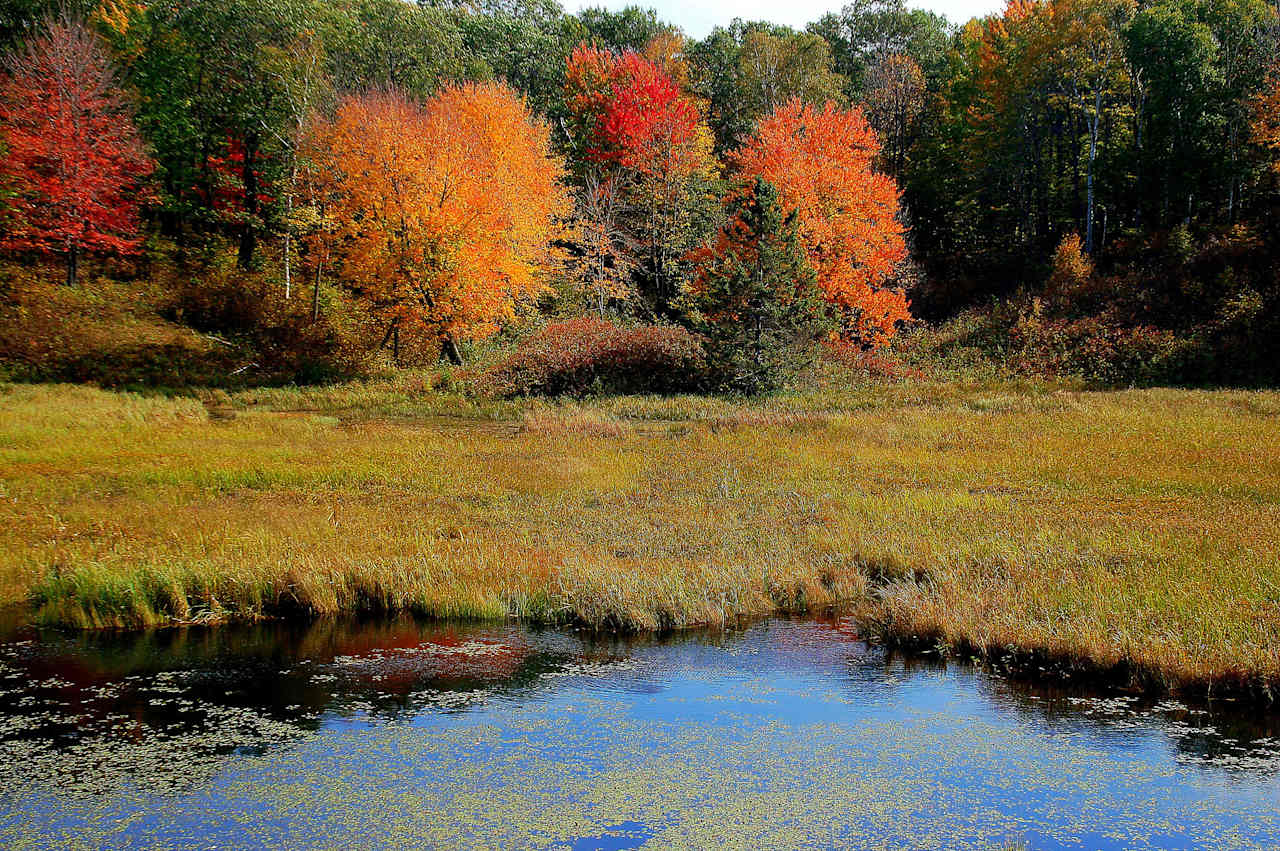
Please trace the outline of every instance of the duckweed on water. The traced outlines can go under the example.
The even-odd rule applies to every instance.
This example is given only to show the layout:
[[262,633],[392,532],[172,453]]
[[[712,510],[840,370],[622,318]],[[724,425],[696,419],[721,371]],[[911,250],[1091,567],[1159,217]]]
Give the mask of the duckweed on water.
[[0,715],[9,721],[0,737],[0,843],[7,847],[492,847],[568,848],[645,842],[645,848],[999,848],[1273,848],[1280,839],[1280,718],[1140,696],[1022,685],[966,666],[902,657],[861,642],[850,622],[762,622],[740,633],[691,635],[671,640],[603,641],[563,632],[398,621],[254,626],[142,636],[43,636],[35,642],[0,644]]

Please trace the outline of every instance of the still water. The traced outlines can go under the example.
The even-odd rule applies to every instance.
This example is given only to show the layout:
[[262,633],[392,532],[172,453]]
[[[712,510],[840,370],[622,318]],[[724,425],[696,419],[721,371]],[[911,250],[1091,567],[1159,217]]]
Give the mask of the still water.
[[624,640],[509,625],[446,625],[403,619],[170,630],[128,635],[17,632],[0,642],[0,848],[359,848],[363,847],[516,848],[964,848],[1097,849],[1280,848],[1280,713],[1022,684],[968,665],[897,655],[863,641],[852,621],[769,620],[736,631]]

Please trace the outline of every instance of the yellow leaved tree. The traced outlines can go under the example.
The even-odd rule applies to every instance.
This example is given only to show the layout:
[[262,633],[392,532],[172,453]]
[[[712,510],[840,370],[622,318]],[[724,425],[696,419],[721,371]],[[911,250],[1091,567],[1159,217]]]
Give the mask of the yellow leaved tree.
[[518,95],[500,83],[474,83],[445,88],[424,104],[391,90],[344,98],[332,119],[316,121],[311,136],[312,155],[330,227],[326,228],[328,254],[338,261],[342,280],[385,324],[384,346],[404,332],[419,331],[438,341],[443,355],[460,363],[459,340],[488,336],[514,315],[518,304],[543,293],[552,263],[553,244],[570,212],[571,202],[563,182],[564,166],[551,149],[549,130]]

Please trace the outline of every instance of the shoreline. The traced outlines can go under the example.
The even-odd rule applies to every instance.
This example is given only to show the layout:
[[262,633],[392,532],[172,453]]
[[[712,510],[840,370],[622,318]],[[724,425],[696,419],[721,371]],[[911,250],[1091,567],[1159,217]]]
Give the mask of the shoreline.
[[[408,609],[355,608],[325,613],[309,613],[296,609],[282,611],[226,612],[218,616],[187,620],[171,619],[143,625],[78,627],[28,617],[6,623],[3,634],[13,634],[27,630],[53,630],[71,634],[94,633],[126,636],[157,631],[228,628],[267,623],[303,626],[330,619],[393,620],[404,615],[428,623],[488,624],[513,623],[536,629],[581,630],[599,638],[647,636],[658,639],[679,635],[736,632],[768,619],[818,620],[847,617],[853,620],[863,641],[917,657],[970,664],[1029,683],[1125,692],[1147,698],[1167,696],[1210,703],[1224,700],[1236,703],[1237,708],[1252,707],[1274,708],[1280,681],[1248,677],[1170,679],[1167,672],[1130,659],[1104,663],[1079,653],[1029,646],[980,647],[965,639],[949,640],[940,633],[895,632],[886,627],[885,610],[870,599],[839,602],[815,609],[779,609],[739,614],[715,624],[693,622],[677,626],[644,627],[591,624],[575,618],[539,619],[510,614],[499,617],[443,617]],[[22,611],[35,615],[29,605],[6,605],[4,615],[15,618]]]
[[[0,602],[32,602],[45,622],[76,626],[127,626],[272,615],[407,610],[438,618],[505,619],[646,631],[725,623],[738,618],[845,607],[859,612],[888,638],[1000,660],[1013,652],[1023,667],[1083,669],[1146,688],[1249,692],[1268,702],[1280,676],[1280,392],[1162,390],[1091,392],[1038,387],[906,384],[750,400],[691,397],[613,397],[578,403],[514,402],[486,417],[474,401],[412,392],[393,383],[247,392],[224,400],[235,416],[213,416],[199,399],[148,397],[67,386],[0,386]],[[438,417],[469,414],[475,425]]]

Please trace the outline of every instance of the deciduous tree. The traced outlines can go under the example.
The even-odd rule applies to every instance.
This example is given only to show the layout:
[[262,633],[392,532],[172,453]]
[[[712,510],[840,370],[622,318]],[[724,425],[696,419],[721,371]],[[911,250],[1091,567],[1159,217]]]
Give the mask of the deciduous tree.
[[[164,228],[180,238],[213,229],[224,231],[235,241],[239,266],[246,270],[254,267],[259,241],[267,229],[272,211],[263,204],[267,185],[290,160],[273,149],[276,137],[292,119],[274,55],[318,29],[322,5],[314,0],[152,0],[129,14],[129,23],[115,39],[119,53],[129,56],[128,79],[140,92],[138,126],[156,151],[163,194],[160,205]],[[213,207],[220,193],[228,203],[221,210]],[[239,173],[227,171],[234,164]]]
[[1124,82],[1124,43],[1121,34],[1136,10],[1135,0],[1058,0],[1051,8],[1057,23],[1055,30],[1059,69],[1064,90],[1087,128],[1085,227],[1084,250],[1091,255],[1095,250],[1096,171],[1102,128],[1109,106],[1124,102],[1121,93]]
[[653,37],[645,46],[641,54],[661,70],[675,85],[682,92],[690,90],[691,78],[685,39],[678,31],[663,31]]
[[905,0],[853,0],[836,13],[828,13],[809,27],[810,32],[820,35],[832,46],[835,70],[848,78],[850,98],[859,100],[867,91],[869,70],[883,57],[894,54],[907,56],[920,66],[928,80],[936,79],[944,70],[953,27],[943,16],[926,10],[909,8]]
[[576,231],[574,239],[579,249],[577,261],[577,278],[590,306],[603,318],[611,302],[630,302],[634,288],[632,277],[635,268],[638,245],[625,225],[628,212],[619,181],[612,177],[602,177],[593,173],[586,177],[578,193],[576,209]]
[[883,143],[885,164],[889,173],[898,176],[903,173],[916,124],[924,107],[925,84],[924,75],[916,62],[904,54],[888,54],[877,59],[867,73],[867,96],[868,118]]
[[1269,153],[1271,167],[1280,175],[1280,66],[1277,66],[1270,77],[1268,86],[1252,101],[1253,119],[1252,129],[1254,142]]
[[82,23],[72,20],[55,20],[21,52],[10,57],[0,93],[0,119],[3,123],[5,152],[0,167],[14,194],[4,241],[6,248],[61,255],[66,261],[66,284],[74,286],[81,253],[129,254],[140,247],[138,212],[143,196],[140,185],[153,169],[132,120],[132,108],[118,87],[114,69],[100,39]]
[[628,228],[639,244],[638,270],[653,309],[665,310],[680,290],[683,256],[701,240],[701,217],[714,198],[710,191],[717,170],[710,133],[696,105],[658,65],[634,52],[618,54],[583,44],[570,58],[567,71],[566,104],[570,114],[570,131],[583,179],[594,171],[601,180],[617,181],[633,216]]
[[583,40],[586,27],[575,16],[567,15],[558,0],[436,0],[443,5],[457,7],[459,23],[467,52],[487,66],[495,78],[503,81],[525,96],[535,111],[561,115],[566,59],[575,46]]
[[[270,131],[283,152],[286,163],[280,182],[284,210],[279,222],[283,233],[283,267],[286,302],[290,299],[292,292],[294,240],[303,226],[313,220],[306,215],[303,222],[295,215],[303,165],[300,161],[300,151],[305,142],[309,122],[320,106],[331,99],[330,83],[324,71],[325,58],[322,44],[314,33],[307,33],[282,48],[269,47],[264,51],[266,68],[278,81],[286,114],[279,127],[269,125]],[[313,297],[313,314],[318,300],[317,292]]]
[[845,312],[846,331],[868,344],[877,346],[893,335],[899,322],[910,319],[907,298],[888,282],[895,268],[906,256],[903,227],[897,220],[899,192],[893,180],[872,170],[880,145],[859,109],[840,109],[832,103],[818,108],[793,100],[759,122],[755,133],[733,157],[738,168],[747,178],[760,178],[776,186],[785,212],[797,216],[801,240],[825,298]]
[[1162,2],[1140,8],[1124,32],[1130,77],[1136,195],[1135,216],[1138,222],[1158,223],[1167,213],[1174,199],[1185,199],[1201,181],[1212,152],[1215,120],[1210,108],[1210,94],[1214,86],[1217,46],[1212,31],[1204,22],[1197,20],[1188,3]]
[[720,150],[730,150],[741,144],[759,118],[793,98],[817,105],[830,100],[844,102],[847,79],[834,70],[831,47],[821,36],[763,22],[744,22],[736,19],[729,27],[717,29],[690,50],[694,67],[694,90],[707,101],[710,122]]
[[630,5],[616,12],[599,6],[588,7],[579,12],[577,17],[586,32],[585,40],[606,50],[621,52],[640,52],[657,37],[674,31],[674,27],[658,19],[656,11],[636,5]]
[[423,105],[399,93],[385,91],[344,99],[333,120],[318,127],[314,138],[327,169],[329,212],[344,279],[387,322],[387,340],[397,339],[402,330],[422,329],[440,342],[443,353],[458,362],[458,340],[488,335],[513,315],[518,303],[544,291],[552,240],[570,209],[561,164],[551,151],[549,131],[520,98],[503,84],[485,83],[447,87]]
[[428,97],[443,85],[475,74],[480,70],[467,51],[458,15],[433,3],[412,4],[397,0],[334,0],[324,36],[325,49],[335,86],[343,91],[361,91],[371,87],[397,89],[419,99]]
[[830,46],[820,37],[812,34],[791,32],[773,33],[758,29],[745,35],[739,60],[741,69],[742,93],[754,118],[767,114],[794,97],[813,105],[842,100],[845,79],[833,70]]
[[596,163],[615,164],[639,173],[689,173],[703,166],[709,153],[702,130],[697,106],[659,65],[635,52],[616,54],[582,44],[569,59],[567,104],[584,139],[583,155]]

